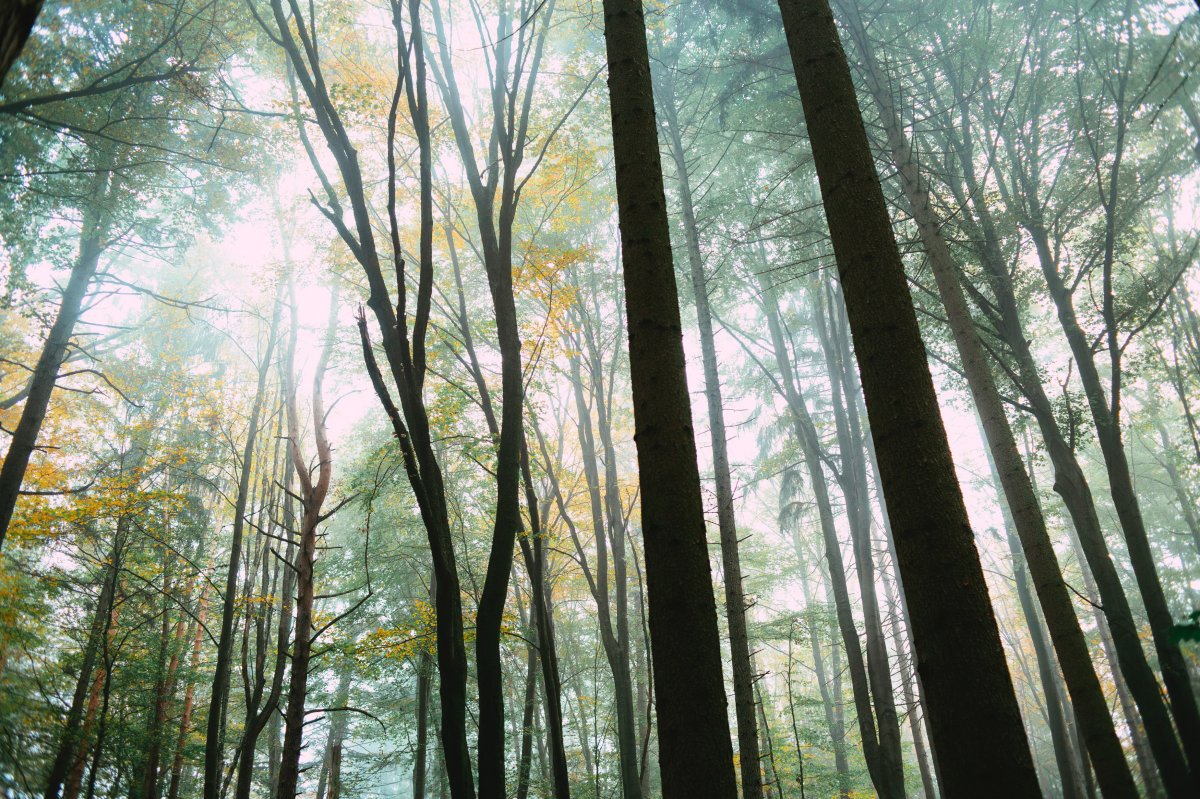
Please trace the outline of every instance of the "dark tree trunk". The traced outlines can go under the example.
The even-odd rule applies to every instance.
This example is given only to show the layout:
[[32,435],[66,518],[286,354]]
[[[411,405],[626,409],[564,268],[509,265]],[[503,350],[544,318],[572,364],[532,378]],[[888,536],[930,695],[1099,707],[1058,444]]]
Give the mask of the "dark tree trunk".
[[[907,716],[913,740],[913,746],[921,778],[923,795],[927,799],[937,799],[938,794],[934,782],[933,774],[921,724],[923,716],[921,704],[916,697],[911,658],[911,653],[902,651],[903,643],[898,639],[896,659],[899,665],[901,686]],[[907,642],[907,625],[904,619],[903,608],[897,600],[893,583],[885,571],[884,576],[885,592],[893,629],[897,633],[897,638]]]
[[1095,581],[1121,671],[1144,722],[1146,735],[1170,797],[1184,797],[1192,794],[1191,779],[1156,679],[1146,658],[1128,600],[1111,557],[1089,484],[1073,449],[1059,425],[1050,399],[1047,395],[1023,325],[1012,282],[1002,256],[995,225],[986,206],[974,199],[979,188],[970,156],[958,142],[955,149],[978,226],[975,237],[984,274],[996,302],[995,325],[1013,360],[1018,387],[1028,402],[1040,430],[1054,470],[1054,491],[1060,495],[1071,519],[1092,576]]
[[[317,459],[315,480],[302,453],[296,394],[293,383],[294,365],[290,361],[285,372],[285,382],[289,446],[293,467],[299,484],[302,510],[295,562],[290,567],[294,569],[296,589],[294,635],[290,661],[291,668],[284,719],[284,734],[281,752],[276,799],[292,799],[297,795],[300,772],[299,763],[302,751],[309,670],[314,635],[312,619],[315,596],[315,568],[318,526],[325,520],[322,510],[332,479],[331,446],[327,436],[323,391],[323,384],[333,346],[337,320],[337,291],[332,294],[323,350],[315,367],[312,390],[312,427]],[[292,295],[292,329],[298,326],[298,308]]]
[[570,782],[563,737],[561,686],[551,600],[551,588],[546,579],[547,557],[547,540],[542,528],[540,508],[534,487],[526,437],[522,439],[521,461],[526,501],[530,524],[530,535],[520,541],[524,560],[531,582],[531,609],[538,641],[538,659],[541,667],[544,702],[543,707],[546,714],[554,799],[570,799]]
[[9,0],[0,7],[0,87],[2,87],[8,72],[20,54],[31,33],[43,5],[42,0]]
[[[412,776],[413,799],[425,799],[429,769],[428,764],[430,721],[430,695],[434,664],[433,657],[427,649],[423,649],[418,664],[417,687],[417,737]],[[430,585],[430,602],[436,601],[436,585]]]
[[695,213],[691,181],[678,118],[673,77],[664,79],[664,122],[677,180],[691,281],[701,346],[710,437],[712,448],[718,527],[721,546],[726,614],[729,634],[742,792],[743,799],[761,799],[763,791],[755,713],[754,674],[751,665],[744,592],[721,388],[712,317]]
[[966,511],[958,485],[911,298],[847,64],[827,0],[779,0],[845,298],[900,569],[908,599],[918,666],[925,690],[931,734],[940,756],[942,789],[949,798],[1039,796],[1040,789]]
[[[448,785],[454,799],[473,799],[475,791],[467,737],[466,698],[467,660],[463,631],[460,586],[442,470],[433,446],[424,393],[426,346],[433,284],[432,229],[432,158],[426,80],[425,45],[419,0],[408,0],[411,36],[402,27],[403,2],[392,2],[397,48],[397,82],[388,119],[388,215],[395,283],[386,280],[358,157],[324,79],[307,27],[293,27],[291,15],[299,12],[298,4],[273,0],[271,33],[284,49],[343,182],[354,227],[331,215],[329,219],[360,265],[369,289],[367,303],[379,328],[389,376],[397,392],[399,405],[395,403],[374,355],[364,313],[358,323],[364,361],[376,396],[387,414],[403,456],[405,470],[425,526],[437,588],[435,605],[442,749]],[[410,334],[406,271],[395,207],[396,172],[394,138],[401,94],[406,94],[419,149],[420,205],[420,252],[415,309]],[[314,170],[326,176],[302,121],[299,132]],[[336,208],[341,202],[326,179],[326,199]],[[397,296],[393,304],[388,285],[394,285]]]
[[[1013,563],[1014,576],[1019,602],[1029,630],[1044,700],[1047,725],[1050,731],[1053,751],[1063,794],[1066,799],[1084,799],[1084,790],[1081,768],[1073,759],[1068,725],[1058,690],[1055,663],[1046,640],[1046,636],[1028,585],[1029,581],[1023,556],[1018,539],[1010,527],[1005,536]],[[1133,793],[1124,795],[1134,797],[1138,796],[1135,785]],[[1123,751],[1120,760],[1125,763]]]
[[[79,671],[63,734],[50,769],[45,795],[46,799],[58,799],[76,760],[80,758],[80,767],[85,754],[78,750],[87,742],[81,726],[85,711],[85,705],[89,705],[89,689],[96,664],[113,621],[113,603],[120,571],[125,541],[124,517],[118,520],[118,528],[109,557],[109,567],[106,571]],[[94,707],[89,710],[94,716]]]
[[[1072,702],[1104,795],[1110,799],[1137,796],[1137,791],[1065,583],[1041,511],[1019,451],[959,277],[959,268],[945,240],[926,184],[893,103],[893,93],[875,56],[865,29],[854,7],[849,5],[852,30],[863,59],[867,85],[876,103],[903,195],[918,228],[978,414],[991,464],[1021,545],[1072,698]],[[1046,694],[1056,755],[1062,757],[1066,752],[1065,725],[1056,709],[1052,687],[1053,666],[1041,652],[1037,658]],[[1044,646],[1036,613],[1026,617],[1036,645]],[[1071,784],[1072,773],[1062,775],[1067,796],[1076,795],[1078,786]],[[1018,586],[1024,586],[1024,571],[1018,572]]]
[[641,0],[604,0],[606,42],[635,425],[641,488],[641,505],[660,748],[664,799],[690,798],[735,799],[737,792],[721,665],[721,655],[682,342],[682,334],[656,129],[645,25]]

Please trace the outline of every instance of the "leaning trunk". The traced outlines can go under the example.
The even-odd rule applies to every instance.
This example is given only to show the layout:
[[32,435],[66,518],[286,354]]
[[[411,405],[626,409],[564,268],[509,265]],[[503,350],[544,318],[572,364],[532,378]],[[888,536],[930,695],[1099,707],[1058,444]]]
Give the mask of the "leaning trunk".
[[911,298],[847,64],[827,0],[779,0],[845,298],[900,569],[909,604],[914,642],[928,706],[931,735],[937,751],[957,753],[940,764],[944,792],[951,797],[1038,796],[1040,789],[983,574],[953,464]]

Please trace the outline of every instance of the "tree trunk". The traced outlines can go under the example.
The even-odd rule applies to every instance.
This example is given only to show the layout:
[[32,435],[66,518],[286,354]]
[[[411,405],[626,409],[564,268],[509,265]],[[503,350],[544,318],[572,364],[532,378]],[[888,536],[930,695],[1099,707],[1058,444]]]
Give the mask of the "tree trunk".
[[813,302],[813,314],[826,357],[841,464],[837,479],[842,491],[853,544],[866,641],[867,669],[878,728],[879,755],[882,774],[889,784],[888,793],[905,796],[900,728],[895,706],[890,664],[877,594],[872,520],[862,428],[855,401],[857,386],[849,377],[850,350],[831,335],[833,328],[829,323],[837,312],[830,297],[830,303]]
[[[897,645],[897,659],[900,671],[901,686],[908,720],[913,740],[914,750],[922,783],[922,789],[925,799],[937,799],[938,795],[935,785],[923,731],[921,727],[922,709],[914,690],[915,679],[912,672],[911,655],[901,650],[903,644],[898,640]],[[897,639],[907,640],[907,627],[903,618],[903,608],[897,600],[893,584],[885,570],[884,577],[885,592],[893,629],[896,633]]]
[[[886,797],[904,797],[903,778],[898,759],[899,752],[894,749],[885,753],[881,746],[872,704],[872,681],[863,658],[861,642],[855,623],[846,574],[824,467],[822,463],[824,454],[822,445],[793,371],[774,289],[760,274],[760,293],[780,377],[781,391],[788,406],[795,436],[801,448],[818,512],[820,529],[829,573],[830,586],[838,626],[845,646],[864,757],[873,783],[878,791]],[[886,690],[890,693],[890,675]]]
[[[1024,465],[959,278],[959,270],[944,237],[927,188],[893,102],[893,93],[879,65],[857,11],[850,7],[851,28],[862,54],[868,87],[875,101],[887,139],[887,147],[930,264],[978,415],[991,463],[1024,552],[1088,751],[1095,765],[1102,792],[1109,799],[1137,796],[1137,791],[1065,583],[1040,508]],[[1056,707],[1050,679],[1054,668],[1043,653],[1037,657],[1050,715],[1056,756],[1064,756],[1066,749],[1065,727]],[[1043,646],[1037,615],[1026,614],[1035,647]],[[1075,796],[1079,786],[1069,784],[1072,774],[1063,774],[1065,794]],[[1017,577],[1018,587],[1024,586],[1022,571]]]
[[92,674],[113,623],[113,604],[123,557],[126,534],[126,522],[123,516],[118,519],[116,533],[108,559],[109,567],[104,579],[76,683],[71,705],[68,711],[65,729],[49,771],[45,799],[57,799],[77,757],[86,757],[77,750],[85,743],[86,737],[80,727],[88,697]]
[[742,793],[743,799],[761,799],[763,791],[755,712],[754,675],[751,665],[745,602],[722,397],[712,318],[695,214],[690,176],[679,124],[672,76],[664,80],[664,121],[678,185],[689,267],[701,347],[717,506],[717,517],[723,566],[725,605],[729,635]]
[[1039,796],[1040,789],[979,560],[959,487],[905,276],[846,61],[827,0],[779,0],[843,288],[900,568],[910,608],[914,643],[928,707],[931,734],[941,758],[942,789],[948,797]]
[[170,781],[167,793],[167,799],[178,799],[181,787],[186,739],[189,733],[194,706],[195,676],[198,669],[203,640],[204,626],[207,615],[209,583],[205,582],[200,595],[198,610],[192,633],[190,662],[180,718],[178,735],[175,742]]
[[62,296],[58,311],[28,383],[28,393],[0,470],[0,548],[2,548],[12,519],[27,467],[37,442],[63,362],[68,356],[74,329],[82,313],[82,306],[104,250],[109,243],[105,240],[108,224],[103,205],[111,194],[104,172],[98,172],[92,192],[84,208],[78,253]]
[[242,557],[243,536],[252,469],[267,381],[272,365],[282,307],[283,281],[277,291],[265,349],[258,367],[257,387],[251,410],[242,456],[237,495],[235,501],[228,570],[226,580],[220,630],[206,732],[203,789],[203,799],[220,799],[224,752],[225,716],[228,698],[234,639],[233,624],[237,603],[238,576]]
[[520,541],[525,564],[531,580],[531,608],[539,647],[538,658],[541,666],[544,704],[547,722],[554,799],[570,799],[570,782],[564,743],[560,676],[553,619],[551,588],[546,579],[547,557],[547,540],[542,528],[542,516],[534,487],[529,457],[527,437],[522,439],[521,461],[527,508],[530,521],[530,536]]
[[[838,788],[838,796],[842,799],[849,797],[851,789],[848,760],[846,754],[846,734],[844,720],[837,707],[839,699],[833,692],[827,673],[824,656],[821,647],[820,629],[811,625],[809,632],[810,645],[815,674],[820,692],[827,726],[833,748]],[[806,603],[805,607],[812,613],[816,609],[807,580],[804,585]],[[830,629],[832,643],[836,648],[836,639],[838,635],[836,629]]]
[[[996,327],[1015,363],[1016,381],[1030,406],[1054,469],[1054,489],[1063,500],[1098,590],[1120,669],[1142,717],[1148,739],[1170,797],[1186,797],[1192,793],[1191,780],[1156,679],[1143,652],[1136,622],[1110,554],[1090,488],[1073,449],[1058,424],[1052,404],[1043,387],[1039,370],[1025,333],[1012,282],[1001,255],[995,226],[986,205],[971,199],[978,223],[977,240],[984,274],[997,306]],[[955,147],[969,197],[975,198],[980,187],[975,178],[973,162],[960,145]]]
[[8,72],[20,54],[32,31],[43,4],[42,0],[11,0],[3,5],[3,9],[0,13],[0,87],[2,87]]
[[[294,364],[289,363],[285,375],[289,447],[294,470],[299,483],[302,511],[297,539],[299,543],[294,564],[296,592],[294,638],[291,654],[291,668],[284,719],[284,735],[281,753],[277,799],[294,799],[298,790],[310,660],[314,638],[312,621],[315,596],[314,572],[317,548],[317,529],[323,521],[322,508],[328,492],[332,476],[331,446],[327,436],[323,391],[323,384],[333,346],[337,320],[338,292],[332,291],[324,345],[314,372],[312,392],[312,427],[317,457],[315,481],[301,450],[296,392],[293,384]],[[298,327],[298,311],[293,292],[292,305],[292,329]]]
[[1157,421],[1156,426],[1163,455],[1162,464],[1168,475],[1185,523],[1195,549],[1200,554],[1200,521],[1197,517],[1196,505],[1189,493],[1181,477],[1177,461],[1176,451],[1171,442],[1166,427],[1161,421]]
[[651,77],[642,0],[606,0],[603,4],[623,267],[646,570],[660,749],[659,754],[665,799],[705,796],[714,799],[735,799],[737,792],[721,664],[721,655],[682,342],[682,334],[655,120]]

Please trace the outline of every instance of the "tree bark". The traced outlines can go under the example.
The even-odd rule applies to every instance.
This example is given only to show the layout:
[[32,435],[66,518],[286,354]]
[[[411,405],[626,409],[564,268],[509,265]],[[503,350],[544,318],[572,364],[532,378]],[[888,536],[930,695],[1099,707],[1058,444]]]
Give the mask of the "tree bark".
[[[991,463],[1021,545],[1060,662],[1085,743],[1096,769],[1101,789],[1107,799],[1137,796],[1137,791],[1065,583],[1044,520],[975,325],[959,278],[960,270],[946,242],[925,181],[892,100],[893,96],[856,9],[849,4],[850,26],[863,59],[867,85],[877,107],[887,139],[887,148],[906,202],[918,228],[977,411]],[[1046,696],[1056,757],[1066,753],[1065,726],[1056,705],[1052,679],[1053,665],[1042,652],[1037,658]],[[1044,646],[1037,616],[1026,614],[1036,649]],[[1063,774],[1066,795],[1077,795],[1078,786],[1071,783],[1071,772]],[[1018,587],[1025,586],[1023,571],[1017,577]]]
[[947,797],[1039,796],[1040,788],[954,468],[911,298],[847,64],[827,0],[779,0],[844,294],[900,567],[909,604],[915,648],[925,690],[931,734],[941,758],[942,789]]
[[676,172],[692,289],[696,310],[701,349],[712,456],[724,582],[725,608],[729,634],[742,795],[743,799],[762,799],[763,789],[755,709],[754,674],[751,665],[745,601],[722,397],[712,317],[695,213],[691,182],[679,124],[673,77],[663,79],[664,126]]
[[735,799],[737,792],[721,665],[721,655],[682,342],[682,334],[659,152],[642,0],[604,0],[604,17],[631,373],[641,493],[642,522],[660,749],[659,754],[665,799],[705,796],[714,799]]

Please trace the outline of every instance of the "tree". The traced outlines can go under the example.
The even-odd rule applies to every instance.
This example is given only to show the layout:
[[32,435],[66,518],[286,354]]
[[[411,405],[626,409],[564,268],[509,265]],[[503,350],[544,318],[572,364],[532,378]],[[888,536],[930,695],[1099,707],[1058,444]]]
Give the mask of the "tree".
[[[927,698],[931,735],[939,752],[955,751],[957,756],[940,760],[942,788],[947,796],[1035,796],[1040,790],[963,501],[957,482],[911,299],[845,57],[828,3],[821,0],[781,0],[780,5],[842,284],[901,572],[909,605],[918,665]],[[981,711],[992,721],[986,728],[977,723]]]
[[640,0],[605,0],[604,16],[630,358],[649,601],[650,637],[655,664],[654,675],[664,796],[673,799],[701,795],[729,799],[736,795],[710,570],[682,343],[682,333],[671,252],[643,11]]

